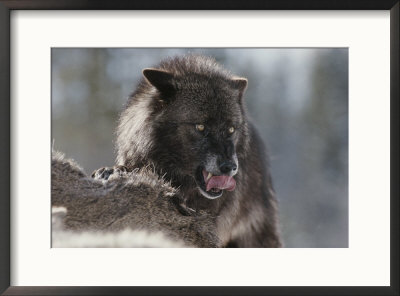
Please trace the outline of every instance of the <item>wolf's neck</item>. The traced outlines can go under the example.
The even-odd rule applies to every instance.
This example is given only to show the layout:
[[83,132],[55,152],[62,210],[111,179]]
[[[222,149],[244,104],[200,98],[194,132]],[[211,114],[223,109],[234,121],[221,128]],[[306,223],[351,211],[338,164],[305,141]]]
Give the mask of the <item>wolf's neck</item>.
[[117,130],[116,146],[117,154],[117,164],[120,165],[132,166],[137,163],[141,162],[145,159],[153,144],[151,136],[153,128],[149,121],[150,114],[151,94],[143,94],[139,97],[132,99],[132,103],[122,112]]

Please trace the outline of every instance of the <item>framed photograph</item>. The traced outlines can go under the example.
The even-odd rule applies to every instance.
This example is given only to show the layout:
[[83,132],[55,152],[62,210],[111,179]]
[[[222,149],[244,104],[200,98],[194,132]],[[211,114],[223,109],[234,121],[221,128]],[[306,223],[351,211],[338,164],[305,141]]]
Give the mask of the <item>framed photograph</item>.
[[2,126],[1,166],[10,173],[1,179],[0,219],[0,292],[4,295],[293,295],[399,295],[398,224],[399,1],[339,2],[288,1],[211,3],[105,2],[0,1],[1,72],[0,79]]

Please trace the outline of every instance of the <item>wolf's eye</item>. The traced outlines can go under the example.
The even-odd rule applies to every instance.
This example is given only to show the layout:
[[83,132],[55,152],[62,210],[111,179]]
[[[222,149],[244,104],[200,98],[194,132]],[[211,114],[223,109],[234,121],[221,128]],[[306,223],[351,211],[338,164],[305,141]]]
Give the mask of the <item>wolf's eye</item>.
[[235,130],[235,128],[234,127],[230,127],[228,131],[231,135]]
[[204,125],[200,124],[197,124],[196,127],[197,130],[201,132],[204,131],[205,128]]

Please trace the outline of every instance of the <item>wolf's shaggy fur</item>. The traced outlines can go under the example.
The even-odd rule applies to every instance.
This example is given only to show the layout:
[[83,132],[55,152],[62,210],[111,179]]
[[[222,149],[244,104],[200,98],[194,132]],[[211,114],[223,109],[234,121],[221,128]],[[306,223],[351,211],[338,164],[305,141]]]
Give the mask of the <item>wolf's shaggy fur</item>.
[[[252,247],[280,247],[281,243],[277,227],[277,207],[263,144],[255,129],[248,119],[243,96],[247,83],[246,79],[236,77],[216,63],[212,58],[190,55],[165,60],[154,69],[144,70],[144,77],[132,95],[120,117],[116,140],[117,164],[133,169],[153,165],[159,175],[163,175],[175,188],[179,188],[182,198],[181,203],[197,212],[204,211],[215,218],[216,232],[223,246]],[[202,172],[212,170],[214,175],[224,175],[219,170],[223,161],[235,164],[238,170],[233,173],[237,186],[233,192],[224,191],[220,197],[205,191]],[[199,124],[204,125],[205,131],[200,133],[194,128]],[[231,126],[235,129],[231,136],[227,132]],[[153,218],[149,223],[155,223]]]
[[[185,216],[180,212],[185,211],[176,203],[178,191],[146,167],[117,177],[112,176],[107,180],[98,180],[88,177],[78,165],[71,160],[64,158],[62,154],[53,151],[52,164],[52,182],[51,186],[52,206],[66,208],[66,213],[62,220],[62,228],[68,231],[87,231],[86,236],[96,237],[93,232],[105,234],[113,231],[112,237],[118,238],[118,233],[125,230],[132,234],[131,230],[145,231],[153,236],[157,236],[161,233],[171,241],[184,242],[186,246],[207,247],[217,247],[221,245],[215,231],[215,218],[206,213],[200,213],[196,216]],[[72,239],[83,238],[75,232],[63,232],[61,236],[55,227],[55,234],[59,241],[67,236]],[[166,245],[161,243],[159,247]]]

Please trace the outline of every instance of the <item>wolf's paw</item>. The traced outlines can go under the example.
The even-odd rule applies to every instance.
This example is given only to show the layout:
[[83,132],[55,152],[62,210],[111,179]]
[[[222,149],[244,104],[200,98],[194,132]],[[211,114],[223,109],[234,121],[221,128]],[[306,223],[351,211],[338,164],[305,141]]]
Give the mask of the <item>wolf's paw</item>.
[[126,166],[118,165],[119,166],[109,167],[105,167],[95,170],[91,175],[92,178],[100,180],[107,180],[111,177],[120,177],[124,175],[128,172],[128,168]]

